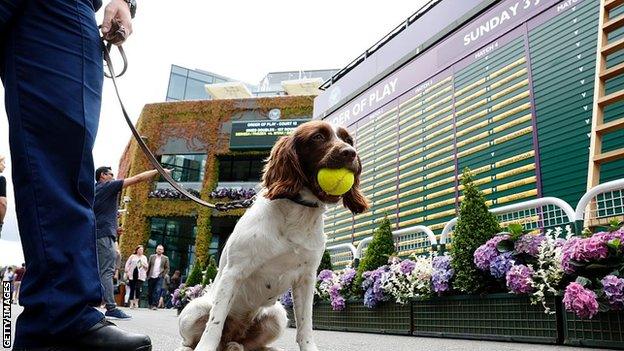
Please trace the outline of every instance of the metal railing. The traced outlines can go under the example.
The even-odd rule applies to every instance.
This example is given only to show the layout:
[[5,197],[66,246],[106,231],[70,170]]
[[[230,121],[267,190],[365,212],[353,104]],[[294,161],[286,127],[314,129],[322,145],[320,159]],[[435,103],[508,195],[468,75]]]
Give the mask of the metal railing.
[[[435,235],[432,230],[425,226],[419,225],[393,231],[392,234],[397,246],[397,252],[399,256],[414,253],[429,251],[436,251],[438,242]],[[358,244],[355,256],[355,261],[359,262],[364,252],[372,240],[372,236],[364,239]]]
[[355,260],[357,251],[355,245],[347,243],[329,246],[325,249],[330,252],[332,267],[335,269],[340,269],[344,268],[348,266],[357,266]]
[[587,191],[579,201],[575,211],[577,230],[583,226],[589,227],[597,225],[603,225],[611,219],[616,219],[620,220],[624,219],[624,178],[600,184]]
[[[496,214],[501,225],[503,227],[511,223],[519,223],[523,225],[525,229],[530,230],[541,229],[569,224],[574,224],[577,218],[574,209],[566,202],[558,198],[550,197],[545,197],[491,209],[490,212]],[[440,238],[440,244],[444,247],[449,241],[449,237],[457,222],[458,216],[446,223]]]

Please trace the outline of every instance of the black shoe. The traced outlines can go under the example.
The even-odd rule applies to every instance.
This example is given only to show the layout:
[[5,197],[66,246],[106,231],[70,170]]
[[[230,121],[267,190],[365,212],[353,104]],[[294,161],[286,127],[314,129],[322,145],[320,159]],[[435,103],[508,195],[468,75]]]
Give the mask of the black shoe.
[[115,324],[103,319],[85,333],[71,343],[71,345],[67,345],[67,350],[104,351],[152,351],[151,340],[147,335],[137,334],[125,331],[119,328]]

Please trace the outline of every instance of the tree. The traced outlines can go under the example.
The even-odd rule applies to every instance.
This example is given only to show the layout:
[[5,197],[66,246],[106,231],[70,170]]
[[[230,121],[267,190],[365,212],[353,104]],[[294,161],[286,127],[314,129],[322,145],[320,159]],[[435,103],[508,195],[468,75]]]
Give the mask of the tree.
[[322,259],[319,266],[317,270],[317,276],[321,271],[326,269],[329,270],[333,270],[332,264],[331,261],[331,257],[329,253],[329,251],[325,250],[323,254]]
[[185,285],[187,287],[191,287],[202,283],[202,266],[199,260],[196,260],[196,261],[191,272],[186,280]]
[[204,273],[202,285],[206,286],[213,282],[217,274],[218,268],[217,269],[217,264],[215,259],[212,255],[209,257],[209,261],[208,264]]
[[485,288],[489,278],[474,265],[474,251],[501,230],[495,215],[489,212],[483,194],[474,183],[470,170],[466,168],[463,173],[461,182],[463,186],[463,193],[464,197],[461,203],[458,221],[452,239],[451,255],[452,259],[452,265],[455,270],[455,278],[454,287],[466,293],[475,293]]
[[394,242],[392,234],[391,224],[388,218],[385,217],[378,228],[374,232],[372,241],[370,243],[358,267],[356,279],[354,286],[355,291],[360,291],[363,280],[362,276],[364,272],[374,270],[382,266],[387,264],[390,257],[396,254]]

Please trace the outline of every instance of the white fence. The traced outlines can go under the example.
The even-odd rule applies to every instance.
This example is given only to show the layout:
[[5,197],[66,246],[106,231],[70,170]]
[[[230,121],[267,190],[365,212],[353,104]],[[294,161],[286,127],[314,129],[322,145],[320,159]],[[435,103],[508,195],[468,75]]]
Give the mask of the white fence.
[[339,244],[327,247],[326,250],[329,251],[331,257],[332,267],[337,270],[338,269],[342,269],[348,266],[354,266],[354,260],[356,257],[356,247],[348,242],[344,244]]
[[624,178],[598,185],[590,190],[580,199],[575,212],[576,220],[588,227],[599,224],[603,224],[611,219],[624,220]]
[[[438,244],[437,239],[433,232],[427,226],[414,226],[395,231],[392,233],[397,247],[397,252],[399,256],[409,255],[413,253],[420,253],[435,250]],[[368,237],[360,242],[357,248],[356,255],[356,259],[360,260],[364,252],[372,240],[372,237]]]
[[[564,226],[568,224],[574,224],[576,218],[574,209],[566,202],[560,199],[552,197],[546,197],[537,199],[526,201],[489,210],[496,215],[502,227],[512,223],[519,223],[523,225],[525,229],[532,230],[557,226]],[[445,225],[440,238],[440,243],[443,245],[448,244],[452,232],[457,222],[457,217],[451,220]]]

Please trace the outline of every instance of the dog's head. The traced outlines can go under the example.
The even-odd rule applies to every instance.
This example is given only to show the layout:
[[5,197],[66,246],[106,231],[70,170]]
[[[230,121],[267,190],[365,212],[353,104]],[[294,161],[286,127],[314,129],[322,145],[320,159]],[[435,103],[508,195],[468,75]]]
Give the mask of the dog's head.
[[[303,187],[310,189],[318,199],[326,203],[336,203],[342,199],[344,206],[354,213],[360,213],[368,209],[369,204],[359,187],[359,179],[362,169],[360,159],[353,145],[353,139],[347,130],[322,121],[311,121],[299,126],[291,135],[280,138],[274,146],[264,168],[263,185],[267,190],[266,197],[272,199],[296,197]],[[317,180],[317,173],[322,168],[344,168],[352,170],[355,175],[355,181],[353,186],[348,192],[341,196],[335,196],[325,193],[320,187]]]

